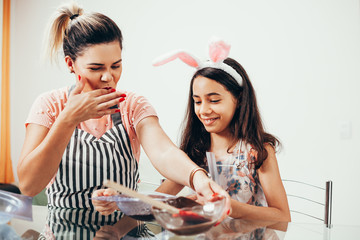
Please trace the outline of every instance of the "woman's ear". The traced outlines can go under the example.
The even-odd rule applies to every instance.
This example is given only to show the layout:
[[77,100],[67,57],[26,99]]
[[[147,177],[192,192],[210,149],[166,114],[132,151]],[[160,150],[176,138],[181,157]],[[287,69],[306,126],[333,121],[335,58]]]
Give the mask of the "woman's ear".
[[65,60],[66,64],[69,69],[70,73],[74,73],[74,62],[70,56],[65,56]]

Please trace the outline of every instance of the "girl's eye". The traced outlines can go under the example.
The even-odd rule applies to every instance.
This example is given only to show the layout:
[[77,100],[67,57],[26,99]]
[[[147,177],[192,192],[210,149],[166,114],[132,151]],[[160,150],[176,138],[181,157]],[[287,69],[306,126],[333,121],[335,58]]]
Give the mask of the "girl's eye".
[[214,103],[220,102],[220,100],[212,100],[209,102]]
[[113,70],[114,69],[120,68],[120,65],[116,65],[118,66],[112,66]]

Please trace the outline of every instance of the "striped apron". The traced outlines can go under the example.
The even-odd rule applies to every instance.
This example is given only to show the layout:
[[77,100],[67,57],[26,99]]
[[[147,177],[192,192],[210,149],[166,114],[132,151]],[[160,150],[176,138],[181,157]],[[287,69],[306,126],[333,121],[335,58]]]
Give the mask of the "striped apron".
[[102,184],[105,179],[114,181],[133,189],[137,190],[137,184],[139,177],[138,168],[138,164],[132,152],[130,141],[127,133],[122,123],[121,114],[117,113],[111,115],[114,127],[107,131],[102,137],[98,139],[94,136],[80,129],[76,128],[64,152],[54,183],[47,189],[48,203],[51,206],[66,208],[93,208],[90,198],[93,191],[104,187]]
[[[99,139],[87,132],[76,127],[74,132],[63,154],[58,171],[57,171],[54,183],[47,189],[48,203],[49,206],[68,208],[93,208],[90,198],[93,191],[104,187],[102,184],[105,178],[119,183],[132,189],[137,190],[137,183],[139,179],[138,163],[132,151],[129,137],[122,122],[120,113],[115,113],[110,116],[113,122],[113,127],[104,133]],[[74,84],[69,90],[69,94],[75,86]],[[111,108],[117,108],[116,105]]]
[[[132,151],[129,137],[123,125],[120,113],[116,113],[111,115],[113,123],[113,127],[104,133],[102,137],[98,139],[94,136],[76,127],[72,136],[65,150],[57,173],[54,182],[47,190],[48,202],[47,231],[43,234],[49,238],[55,237],[57,239],[92,239],[101,226],[115,224],[123,215],[121,211],[116,211],[112,214],[105,216],[94,210],[94,207],[90,199],[92,192],[97,189],[104,188],[102,184],[105,178],[121,184],[135,190],[138,188],[137,184],[139,179],[138,164]],[[140,225],[130,233],[137,237],[140,236],[151,237],[154,235],[144,225]]]

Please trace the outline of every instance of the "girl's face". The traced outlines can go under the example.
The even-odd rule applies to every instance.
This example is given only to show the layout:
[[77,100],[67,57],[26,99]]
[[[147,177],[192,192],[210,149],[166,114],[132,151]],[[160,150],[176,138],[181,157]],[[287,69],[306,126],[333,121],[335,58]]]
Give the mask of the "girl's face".
[[74,63],[71,58],[67,56],[65,59],[69,68],[74,71],[77,76],[80,75],[85,82],[85,86],[83,91],[87,92],[92,90],[110,87],[115,89],[118,82],[120,78],[122,71],[122,59],[121,54],[122,52],[118,41],[108,43],[104,43],[92,45],[85,49],[82,55],[78,56]]
[[201,76],[199,76],[194,79],[192,89],[193,91],[194,109],[197,116],[204,126],[207,131],[212,134],[219,134],[221,135],[228,134],[229,130],[229,125],[232,119],[236,109],[236,105],[237,101],[230,92],[226,90],[224,86],[211,79]]

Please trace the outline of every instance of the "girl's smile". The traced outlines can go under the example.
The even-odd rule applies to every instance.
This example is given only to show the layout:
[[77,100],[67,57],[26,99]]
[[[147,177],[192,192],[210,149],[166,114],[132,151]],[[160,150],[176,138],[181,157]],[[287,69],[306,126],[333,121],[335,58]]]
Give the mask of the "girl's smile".
[[212,134],[225,134],[229,130],[229,126],[235,112],[236,108],[236,100],[231,93],[224,88],[224,86],[211,79],[201,76],[199,76],[194,79],[193,86],[193,97],[195,113],[204,126],[207,131]]

